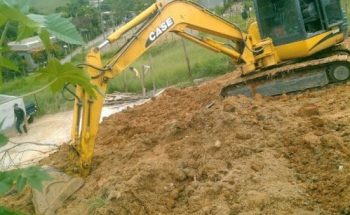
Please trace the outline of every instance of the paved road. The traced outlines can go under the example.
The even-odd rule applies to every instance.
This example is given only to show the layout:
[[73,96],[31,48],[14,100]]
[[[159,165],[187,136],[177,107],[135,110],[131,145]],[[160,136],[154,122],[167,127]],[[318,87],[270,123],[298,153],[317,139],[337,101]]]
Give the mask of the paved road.
[[[114,31],[111,29],[104,35],[101,35],[97,37],[93,40],[88,42],[84,45],[83,46],[85,50],[84,51],[85,54],[92,48],[97,46],[101,44],[105,41],[106,36],[105,35],[110,35]],[[64,59],[60,60],[61,64],[66,63],[71,61],[71,58],[77,54],[83,53],[82,52],[82,46],[80,46],[71,53],[67,55]],[[101,50],[102,54],[104,52],[111,51],[110,46],[106,46],[105,48]]]
[[[53,152],[58,150],[59,146],[65,143],[69,143],[73,117],[73,110],[52,114],[48,114],[42,117],[36,119],[34,123],[29,125],[28,130],[28,134],[19,136],[10,135],[10,142],[6,145],[0,148],[0,171],[2,171],[35,164],[40,160],[46,157]],[[136,101],[128,102],[124,104],[119,104],[104,106],[101,113],[100,122],[106,117],[123,110],[128,107],[131,108],[149,101],[151,99],[141,99]]]

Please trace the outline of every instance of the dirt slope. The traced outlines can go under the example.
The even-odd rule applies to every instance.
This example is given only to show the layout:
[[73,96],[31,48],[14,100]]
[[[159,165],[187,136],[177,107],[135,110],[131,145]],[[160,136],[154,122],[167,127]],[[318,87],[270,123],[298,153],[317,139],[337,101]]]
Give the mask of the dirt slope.
[[[162,95],[143,105],[110,116],[102,122],[96,143],[92,174],[88,177],[84,186],[75,194],[57,211],[57,215],[114,214],[148,214],[165,215],[176,214],[255,215],[259,214],[284,215],[298,214],[311,215],[350,214],[350,88],[349,84],[293,95],[287,95],[271,98],[258,98],[235,97],[219,100],[218,96],[222,85],[230,81],[232,74],[228,74],[210,82],[183,90],[172,88],[166,90]],[[29,188],[21,194],[13,197],[3,198],[0,203],[24,211],[34,213]],[[65,145],[61,150],[41,162],[61,169],[65,167],[68,151]],[[216,99],[216,103],[209,108],[205,107]]]
[[[337,86],[317,91],[295,95],[272,98],[256,98],[236,97],[219,100],[209,109],[205,106],[217,99],[222,80],[227,80],[228,76],[199,86],[181,90],[173,88],[167,90],[160,96],[148,103],[111,116],[103,121],[97,140],[93,169],[84,187],[67,201],[56,214],[201,214],[343,214],[349,213],[350,191],[350,146],[350,90],[349,85]],[[9,206],[33,213],[29,191],[14,198],[8,198]],[[48,164],[60,169],[64,168],[67,155],[67,146],[41,163]]]

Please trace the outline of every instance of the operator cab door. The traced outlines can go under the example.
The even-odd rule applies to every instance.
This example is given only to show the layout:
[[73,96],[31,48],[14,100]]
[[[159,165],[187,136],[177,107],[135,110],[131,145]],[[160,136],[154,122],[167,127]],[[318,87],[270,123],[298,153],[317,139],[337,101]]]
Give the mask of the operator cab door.
[[348,26],[347,19],[346,15],[341,6],[341,4],[340,0],[320,0],[322,13],[324,14],[324,21],[323,21],[327,30],[328,30],[335,26],[340,26],[342,32],[343,31],[347,30]]
[[346,22],[340,4],[340,0],[255,0],[254,3],[256,9],[256,13],[261,36],[262,40],[268,37],[272,38],[274,45],[278,46],[303,40],[310,38],[325,32],[335,26],[340,26]]
[[254,3],[255,5],[257,18],[260,31],[261,38],[264,39],[268,37],[272,39],[275,46],[286,44],[302,40],[306,38],[306,34],[304,30],[302,21],[301,16],[301,12],[297,4],[297,0],[255,0]]
[[300,8],[301,8],[303,24],[308,38],[330,30],[338,25],[340,28],[340,33],[346,33],[343,31],[347,31],[347,19],[342,9],[341,5],[340,0],[300,0]]

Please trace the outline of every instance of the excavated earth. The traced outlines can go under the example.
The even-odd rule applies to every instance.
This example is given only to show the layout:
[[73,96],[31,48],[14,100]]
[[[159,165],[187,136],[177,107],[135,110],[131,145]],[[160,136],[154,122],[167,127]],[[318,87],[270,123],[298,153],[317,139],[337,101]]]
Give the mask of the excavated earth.
[[[136,214],[169,215],[203,215],[207,214],[224,215],[315,215],[350,214],[350,83],[289,95],[263,98],[257,95],[254,99],[241,96],[219,99],[220,88],[234,79],[234,72],[200,85],[184,89],[170,88],[164,91],[161,95],[142,105],[124,110],[105,119],[101,124],[96,143],[92,172],[81,189],[70,197],[57,212],[57,215],[98,215],[117,214],[121,215]],[[0,199],[0,204],[23,212],[34,213],[30,189],[26,188],[22,193]],[[63,171],[67,163],[68,147],[64,144],[60,150],[41,161],[40,165],[50,165]]]

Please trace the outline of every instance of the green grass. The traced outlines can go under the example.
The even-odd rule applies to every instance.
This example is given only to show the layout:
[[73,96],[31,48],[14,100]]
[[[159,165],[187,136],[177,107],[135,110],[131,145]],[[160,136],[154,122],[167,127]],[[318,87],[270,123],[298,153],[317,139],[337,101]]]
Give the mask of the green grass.
[[38,9],[41,13],[45,14],[49,14],[54,13],[56,8],[60,6],[62,6],[71,1],[69,0],[29,0],[30,4],[30,6],[32,6]]
[[[187,65],[183,46],[181,40],[174,40],[169,42],[155,46],[136,60],[131,66],[136,67],[141,73],[142,69],[142,65],[150,65],[149,56],[152,55],[152,66],[155,77],[155,81],[157,89],[182,82],[181,86],[188,86],[183,82],[189,82]],[[191,66],[191,71],[194,79],[199,78],[216,76],[223,73],[234,70],[232,65],[228,64],[229,59],[224,55],[215,53],[201,47],[193,43],[186,41],[189,58]],[[39,108],[38,116],[48,113],[52,113],[72,109],[73,105],[72,101],[66,101],[60,93],[52,94],[49,88],[32,95],[23,98],[25,102],[32,101],[36,101]],[[5,94],[19,96],[32,92],[42,87],[46,84],[44,80],[37,80],[35,74],[31,74],[30,76],[13,80],[4,84],[0,88],[0,94]],[[131,76],[129,69],[125,70],[128,92],[134,92],[141,93],[141,80]],[[109,81],[107,93],[117,91],[124,92],[123,74]],[[146,87],[148,92],[153,89],[152,80],[150,71],[147,72],[146,79]],[[74,64],[82,61],[82,55],[75,57]],[[104,62],[110,58],[111,54],[107,54],[102,57]],[[68,97],[71,98],[70,94]]]
[[89,201],[88,204],[91,209],[94,209],[102,207],[106,204],[107,200],[107,196],[103,195],[105,196],[103,196],[99,198],[94,197],[94,199]]
[[[60,93],[52,94],[50,89],[46,89],[32,95],[27,96],[23,98],[25,103],[31,101],[36,101],[38,108],[37,117],[48,113],[52,113],[65,110],[72,109],[73,105],[73,102],[65,100]],[[45,80],[37,80],[35,74],[23,78],[19,78],[3,84],[0,88],[0,94],[6,94],[16,96],[21,96],[30,92],[33,92],[38,89],[46,85]],[[72,96],[67,96],[70,98]]]
[[[350,23],[350,2],[348,2],[347,5],[347,11],[348,23]],[[348,0],[344,0],[346,1]]]
[[348,23],[350,23],[350,2],[347,2],[347,8],[345,8],[346,4],[346,1],[349,1],[347,0],[341,0],[341,3],[344,9],[347,13]]
[[[131,66],[135,67],[140,73],[142,70],[142,65],[151,65],[155,80],[155,84],[158,89],[171,85],[189,81],[189,74],[184,49],[181,40],[175,40],[152,48],[135,61]],[[189,57],[191,73],[194,79],[199,78],[214,76],[233,70],[233,66],[228,63],[229,59],[225,55],[212,52],[191,42],[186,41],[187,51]],[[130,71],[127,68],[124,72],[127,80],[128,91],[141,93],[141,80],[132,76]],[[108,88],[109,93],[116,91],[124,92],[124,87],[123,74],[110,81]],[[146,88],[148,91],[153,89],[151,71],[148,71],[146,75],[145,82]],[[149,60],[152,55],[152,64]]]

